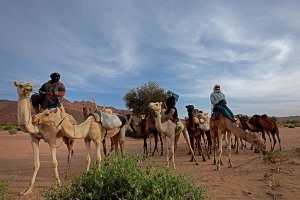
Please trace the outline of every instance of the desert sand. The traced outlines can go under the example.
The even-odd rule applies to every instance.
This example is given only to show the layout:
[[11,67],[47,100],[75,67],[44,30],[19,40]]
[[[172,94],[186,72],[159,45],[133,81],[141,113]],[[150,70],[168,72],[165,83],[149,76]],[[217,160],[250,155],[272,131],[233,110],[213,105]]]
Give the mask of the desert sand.
[[[188,147],[181,135],[176,154],[175,161],[177,169],[171,172],[175,174],[184,174],[198,186],[205,189],[210,199],[262,199],[266,200],[271,199],[300,199],[300,128],[280,128],[280,133],[282,140],[282,145],[284,153],[288,156],[288,160],[281,163],[273,164],[267,163],[263,161],[263,155],[255,153],[250,148],[249,143],[246,149],[241,149],[238,155],[232,150],[233,168],[227,168],[228,157],[226,148],[223,152],[222,160],[224,164],[219,171],[215,171],[216,166],[213,163],[213,158],[203,162],[200,156],[196,156],[199,165],[189,162]],[[40,142],[40,156],[41,166],[37,176],[34,193],[26,196],[18,196],[19,192],[23,191],[29,184],[33,171],[33,154],[30,142],[29,134],[21,132],[11,135],[6,131],[0,131],[0,179],[9,175],[14,175],[11,185],[15,199],[43,199],[40,195],[40,190],[55,183],[49,146],[43,141]],[[76,140],[74,147],[74,153],[69,178],[72,178],[85,169],[85,164],[86,154],[83,140]],[[62,179],[66,169],[67,159],[67,148],[63,143],[61,146],[61,139],[57,139],[57,147],[58,167]],[[125,151],[129,154],[143,154],[143,139],[138,139],[126,138]],[[160,157],[157,152],[153,158],[147,158],[142,164],[145,165],[155,162],[161,166],[165,165],[166,156]],[[95,160],[94,146],[92,144],[92,159]],[[267,142],[268,147],[270,148],[269,142]]]

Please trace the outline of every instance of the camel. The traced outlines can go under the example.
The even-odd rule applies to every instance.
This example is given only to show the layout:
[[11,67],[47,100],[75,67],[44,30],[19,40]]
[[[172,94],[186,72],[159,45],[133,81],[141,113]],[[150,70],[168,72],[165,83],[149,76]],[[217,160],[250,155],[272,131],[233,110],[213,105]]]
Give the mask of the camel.
[[104,128],[101,123],[98,122],[99,115],[96,112],[94,115],[90,116],[82,123],[78,125],[74,125],[70,123],[70,121],[65,117],[69,114],[57,108],[52,109],[43,111],[43,112],[36,115],[33,119],[33,123],[37,124],[41,124],[54,127],[56,131],[61,131],[66,137],[74,139],[84,139],[87,153],[87,164],[86,171],[89,171],[91,162],[90,153],[90,143],[92,139],[96,147],[96,162],[99,168],[101,160],[100,145],[101,141],[106,137],[111,137],[117,135],[119,132],[120,134],[118,138],[114,138],[115,151],[117,154],[118,148],[118,141],[120,141],[121,151],[121,155],[123,155],[125,139],[125,126],[109,129]]
[[[94,114],[92,114],[92,110],[91,108],[83,107],[83,111],[84,119],[85,120],[90,116]],[[110,138],[111,144],[110,152],[109,153],[113,151],[114,147],[114,140],[118,140],[116,139],[120,136],[118,134]],[[104,155],[106,156],[107,154],[106,141],[104,137],[102,141]],[[104,112],[109,114],[113,114],[113,110],[109,108],[103,108]]]
[[[210,121],[208,113],[198,113],[197,115],[200,123],[198,127],[200,129],[200,133],[203,139],[205,146],[206,151],[209,159],[210,159],[209,153],[210,154],[211,154],[212,148],[212,143],[210,131],[210,127],[209,123]],[[206,145],[206,141],[204,135],[205,133],[207,140],[207,147]],[[201,140],[201,137],[200,138]]]
[[212,136],[213,145],[214,153],[214,164],[216,164],[216,150],[217,146],[215,145],[218,145],[218,152],[219,154],[216,171],[220,170],[221,159],[222,153],[222,141],[224,136],[225,136],[225,140],[227,144],[228,156],[228,166],[229,168],[233,167],[233,165],[231,159],[231,134],[233,134],[239,138],[241,138],[247,141],[255,146],[255,147],[260,148],[263,153],[266,153],[266,146],[264,142],[257,133],[251,133],[243,130],[237,127],[237,125],[233,123],[230,119],[226,117],[223,113],[217,111],[212,113],[212,117],[210,119],[210,128]]
[[[234,117],[236,117],[239,128],[240,128],[245,131],[256,132],[261,133],[261,132],[256,126],[249,124],[249,117],[247,115],[239,114]],[[241,149],[246,148],[246,142],[243,142],[242,138],[241,140],[240,138],[241,144]],[[259,153],[259,149],[255,148],[254,151],[254,153]],[[250,150],[253,150],[253,145],[251,145]],[[238,147],[237,145],[237,149],[238,151]],[[237,138],[236,141],[238,142]]]
[[161,118],[162,106],[162,102],[150,102],[148,106],[154,113],[155,115],[155,125],[157,129],[162,135],[163,142],[166,153],[167,159],[167,167],[169,167],[169,151],[167,145],[167,137],[170,138],[171,143],[171,147],[172,157],[173,168],[176,169],[174,157],[175,147],[175,130],[178,129],[178,132],[182,132],[187,142],[191,152],[192,156],[191,161],[194,160],[195,164],[198,165],[198,164],[195,158],[194,152],[191,146],[190,142],[189,135],[185,126],[180,119],[177,123],[174,123],[170,120],[166,121],[162,123]]
[[[266,141],[265,133],[267,133],[268,134],[271,145],[271,150],[274,150],[276,143],[277,143],[275,135],[276,135],[279,142],[279,148],[281,151],[281,139],[279,135],[279,130],[276,122],[270,118],[265,114],[263,115],[253,115],[249,120],[249,122],[247,122],[248,126],[252,129],[257,129],[261,131],[263,139]],[[271,133],[273,140],[273,145],[270,135]]]
[[[38,172],[40,167],[39,152],[39,141],[42,139],[49,144],[51,152],[55,178],[57,183],[60,184],[60,180],[57,167],[58,167],[58,164],[56,156],[56,139],[62,137],[62,135],[60,132],[57,134],[51,134],[51,131],[46,128],[48,127],[41,126],[37,126],[32,123],[31,108],[31,103],[29,98],[35,87],[33,83],[27,82],[22,82],[14,81],[14,85],[17,87],[18,101],[18,124],[22,131],[30,134],[31,143],[34,155],[34,171],[28,188],[21,192],[20,195],[27,195],[32,193],[34,186],[36,178]],[[65,178],[67,177],[70,166],[73,153],[73,148],[74,140],[70,139],[66,137],[63,137],[63,142],[67,145],[68,151],[68,159],[67,170]],[[77,122],[70,116],[67,117],[72,121],[73,124]]]
[[151,146],[152,148],[151,142],[151,138],[153,134],[155,142],[154,144],[154,148],[151,154],[151,156],[154,156],[155,151],[158,151],[158,147],[157,149],[158,143],[158,137],[160,138],[161,144],[161,152],[160,156],[164,155],[163,154],[163,144],[160,132],[157,129],[155,125],[155,120],[151,115],[147,116],[142,116],[135,120],[138,117],[133,116],[132,114],[128,114],[127,116],[131,129],[133,129],[133,131],[143,134],[144,143],[143,146],[144,151],[143,152],[143,158],[146,158],[148,155],[148,151],[147,138],[150,138],[150,153],[151,151]]
[[188,105],[186,106],[188,114],[188,118],[186,121],[186,125],[190,140],[191,146],[194,151],[196,150],[195,145],[196,142],[196,146],[198,149],[198,154],[202,156],[202,160],[206,162],[206,158],[204,156],[201,145],[201,135],[199,127],[200,126],[200,122],[197,116],[196,114],[195,116],[195,109],[193,105]]

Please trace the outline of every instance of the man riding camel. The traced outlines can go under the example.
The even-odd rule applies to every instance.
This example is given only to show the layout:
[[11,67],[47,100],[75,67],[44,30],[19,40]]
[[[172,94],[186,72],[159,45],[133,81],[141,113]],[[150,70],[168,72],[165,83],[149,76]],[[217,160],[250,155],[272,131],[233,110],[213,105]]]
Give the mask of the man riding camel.
[[210,100],[212,105],[213,105],[213,111],[220,111],[233,122],[236,122],[236,118],[235,120],[234,115],[231,110],[227,107],[227,103],[225,99],[225,93],[224,95],[221,91],[220,85],[215,85],[213,89],[213,91],[210,96]]
[[50,80],[43,84],[39,90],[39,94],[33,94],[31,97],[32,103],[32,107],[33,105],[36,114],[38,114],[39,113],[41,109],[50,109],[56,107],[60,107],[63,96],[65,95],[66,91],[65,85],[61,82],[60,81],[60,74],[56,72],[55,72],[50,75],[51,80]]

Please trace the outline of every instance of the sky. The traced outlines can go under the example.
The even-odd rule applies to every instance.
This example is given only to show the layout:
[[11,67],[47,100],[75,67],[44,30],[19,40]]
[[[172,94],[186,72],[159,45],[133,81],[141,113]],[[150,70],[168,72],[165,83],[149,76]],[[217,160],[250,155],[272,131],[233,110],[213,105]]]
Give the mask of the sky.
[[300,0],[274,0],[270,1],[260,0],[230,0],[226,1],[186,0],[83,0],[54,0],[50,1],[30,0],[0,0],[0,99],[17,100],[18,96],[13,81],[27,81],[35,83],[35,93],[45,81],[49,81],[51,72],[59,72],[67,90],[65,98],[71,101],[91,101],[94,97],[99,105],[104,105],[127,110],[123,98],[126,93],[151,81],[156,83],[165,90],[171,90],[180,96],[176,105],[180,117],[187,116],[186,105],[191,104],[204,112],[211,113],[210,95],[215,84],[220,84],[222,92],[226,95],[228,106],[235,114],[265,114],[278,117],[300,115],[300,69],[299,65],[300,61]]

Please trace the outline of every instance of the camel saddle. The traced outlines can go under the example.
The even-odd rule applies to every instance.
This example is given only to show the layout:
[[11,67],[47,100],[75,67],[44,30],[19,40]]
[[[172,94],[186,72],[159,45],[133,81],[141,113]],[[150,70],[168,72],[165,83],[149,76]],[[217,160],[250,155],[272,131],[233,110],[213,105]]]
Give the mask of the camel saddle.
[[104,111],[100,110],[98,110],[97,113],[100,117],[99,121],[102,125],[103,127],[107,129],[111,129],[119,127],[122,128],[125,123],[126,123],[126,119],[124,117],[114,114],[105,113]]
[[214,110],[213,111],[211,115],[211,119],[214,120],[218,120],[220,111]]

